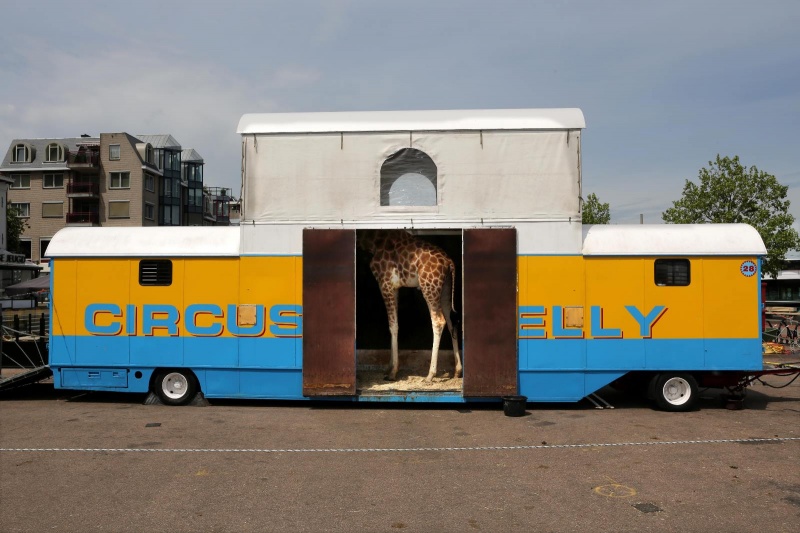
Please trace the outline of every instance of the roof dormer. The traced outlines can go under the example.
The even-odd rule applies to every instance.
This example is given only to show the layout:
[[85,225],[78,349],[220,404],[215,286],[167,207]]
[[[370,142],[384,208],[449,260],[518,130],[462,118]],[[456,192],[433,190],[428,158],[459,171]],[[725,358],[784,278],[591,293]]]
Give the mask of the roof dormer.
[[54,142],[47,145],[45,155],[45,162],[51,163],[58,162],[65,162],[65,151],[64,146],[56,142]]
[[35,157],[35,148],[29,144],[24,142],[19,142],[12,147],[12,163],[31,163]]

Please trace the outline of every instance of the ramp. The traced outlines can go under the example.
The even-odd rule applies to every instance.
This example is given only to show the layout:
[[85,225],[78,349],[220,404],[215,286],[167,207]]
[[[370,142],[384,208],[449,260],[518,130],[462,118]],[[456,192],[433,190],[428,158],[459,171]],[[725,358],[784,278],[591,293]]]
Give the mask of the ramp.
[[25,370],[14,375],[6,377],[0,377],[0,392],[6,391],[18,387],[31,384],[36,383],[49,377],[52,375],[52,371],[49,366],[42,366]]

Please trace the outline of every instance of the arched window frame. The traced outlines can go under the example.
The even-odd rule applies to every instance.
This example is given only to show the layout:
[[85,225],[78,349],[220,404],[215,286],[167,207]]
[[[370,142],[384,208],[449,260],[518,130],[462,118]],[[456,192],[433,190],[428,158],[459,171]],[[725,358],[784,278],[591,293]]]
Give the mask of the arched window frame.
[[25,143],[19,143],[14,146],[12,156],[12,163],[30,163],[32,158],[32,151],[29,145]]
[[[383,161],[380,171],[380,207],[386,207],[408,209],[429,209],[438,207],[439,192],[438,187],[438,169],[436,164],[428,154],[416,148],[407,147],[397,150]],[[407,174],[417,174],[425,177],[433,188],[433,202],[416,204],[402,203],[397,204],[391,203],[390,193],[395,182]],[[420,191],[424,195],[426,191]]]
[[64,162],[64,153],[65,155],[64,147],[58,143],[50,143],[47,147],[45,153],[45,162],[53,163],[54,162]]

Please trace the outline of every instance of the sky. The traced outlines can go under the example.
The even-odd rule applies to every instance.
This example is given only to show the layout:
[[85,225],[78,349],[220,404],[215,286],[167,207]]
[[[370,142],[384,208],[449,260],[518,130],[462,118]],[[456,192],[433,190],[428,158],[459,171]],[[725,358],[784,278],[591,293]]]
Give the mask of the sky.
[[135,2],[38,0],[34,9],[29,2],[9,2],[2,7],[4,22],[0,27],[0,146],[7,150],[14,138],[65,137],[123,131],[135,134],[171,133],[185,148],[194,148],[205,160],[205,185],[240,189],[241,146],[236,127],[243,113],[451,109],[582,108],[587,124],[582,136],[583,190],[610,204],[612,223],[661,223],[661,213],[680,198],[686,180],[697,181],[698,171],[719,155],[740,157],[741,163],[772,174],[788,188],[792,214],[800,221],[800,2],[793,0],[649,0],[449,1],[443,0],[215,1],[139,0]]

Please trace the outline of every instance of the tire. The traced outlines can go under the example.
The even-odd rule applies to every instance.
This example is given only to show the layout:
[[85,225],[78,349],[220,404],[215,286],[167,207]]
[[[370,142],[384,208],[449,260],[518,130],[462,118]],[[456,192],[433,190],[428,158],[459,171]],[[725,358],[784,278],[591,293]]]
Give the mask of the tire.
[[651,392],[658,408],[665,411],[676,412],[684,412],[692,410],[696,406],[699,395],[699,391],[696,379],[691,374],[675,373],[662,373],[654,377]]
[[154,377],[152,384],[152,392],[158,396],[162,403],[169,405],[186,405],[193,399],[198,391],[198,386],[196,378],[191,371],[180,369],[159,371]]

